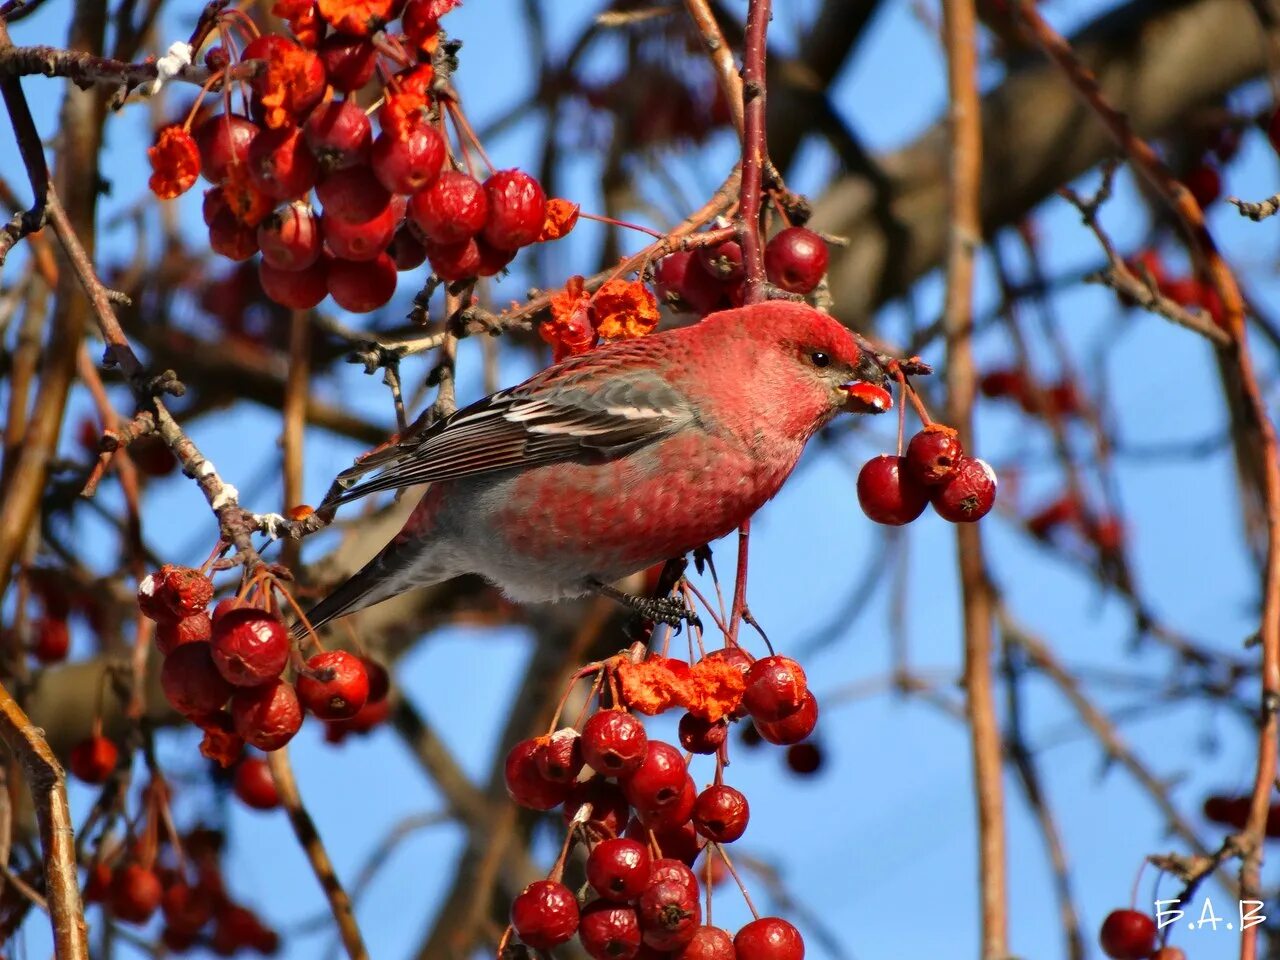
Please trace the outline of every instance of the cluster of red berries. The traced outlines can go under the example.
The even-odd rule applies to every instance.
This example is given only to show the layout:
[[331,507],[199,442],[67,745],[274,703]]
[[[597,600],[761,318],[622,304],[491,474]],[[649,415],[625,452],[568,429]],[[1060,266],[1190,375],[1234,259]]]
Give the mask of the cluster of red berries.
[[1014,401],[1029,415],[1080,416],[1085,409],[1075,384],[1068,380],[1040,387],[1033,380],[1025,371],[1013,368],[999,368],[984,374],[979,382],[979,390],[984,396],[995,399],[1006,399]]
[[[482,182],[464,171],[449,143],[444,120],[458,109],[446,83],[437,83],[432,61],[441,51],[438,20],[457,0],[415,0],[379,3],[376,17],[354,16],[348,4],[286,2],[277,2],[276,13],[289,19],[296,35],[262,34],[246,45],[240,59],[262,61],[263,66],[249,81],[248,116],[233,113],[229,90],[224,111],[202,121],[191,135],[183,125],[164,128],[149,153],[153,168],[152,189],[166,199],[183,193],[201,174],[215,186],[204,195],[203,213],[213,251],[239,262],[260,251],[259,276],[266,296],[285,307],[308,310],[328,295],[344,310],[367,313],[387,303],[395,291],[398,272],[415,269],[428,259],[435,274],[445,282],[495,275],[509,264],[521,247],[565,234],[576,219],[576,207],[559,200],[548,202],[537,179],[519,170],[497,170]],[[378,109],[362,107],[356,97],[377,74]],[[225,50],[217,46],[205,57],[212,69],[227,66]],[[402,29],[387,30],[388,21],[398,19]],[[373,33],[386,30],[376,47]]]
[[371,661],[339,649],[315,654],[304,664],[296,657],[297,679],[292,683],[281,677],[294,655],[287,626],[276,614],[230,597],[219,602],[210,615],[206,609],[213,597],[213,584],[206,575],[192,568],[166,565],[143,580],[137,594],[140,611],[157,623],[155,645],[164,658],[161,674],[162,691],[173,708],[203,729],[206,735],[201,751],[227,765],[240,757],[245,743],[267,752],[278,749],[290,741],[302,725],[304,709],[332,725],[330,739],[339,739],[348,732],[365,730],[386,718],[386,673],[377,667],[371,684]]
[[145,924],[159,911],[165,922],[161,937],[166,950],[182,954],[202,946],[223,957],[247,950],[267,957],[279,952],[280,938],[252,909],[233,900],[227,893],[219,861],[224,838],[218,831],[201,828],[186,833],[181,842],[188,866],[194,873],[194,880],[177,867],[157,865],[152,857],[124,856],[114,866],[104,857],[89,866],[83,896],[87,904],[102,903],[115,919],[134,924]]
[[857,493],[860,506],[870,519],[886,525],[903,525],[917,519],[930,502],[940,517],[955,523],[978,521],[992,509],[998,481],[991,467],[983,460],[967,456],[954,429],[930,422],[910,440],[905,455],[879,455],[863,465],[857,480]]
[[1154,920],[1146,914],[1132,909],[1117,909],[1108,914],[1101,927],[1099,939],[1103,952],[1113,960],[1186,960],[1185,952],[1176,947],[1166,946],[1157,948],[1158,929]]
[[[524,945],[537,950],[549,949],[577,937],[586,954],[598,960],[626,960],[637,957],[697,960],[801,960],[805,951],[801,935],[790,923],[777,917],[757,918],[735,934],[703,923],[702,891],[692,866],[709,845],[717,850],[745,835],[751,811],[745,794],[722,782],[730,722],[750,716],[763,737],[777,744],[798,744],[816,727],[818,707],[800,665],[783,655],[755,659],[734,644],[692,663],[654,655],[639,663],[623,663],[602,687],[601,706],[579,729],[568,727],[517,743],[506,756],[505,777],[510,798],[525,808],[544,811],[560,807],[571,834],[551,878],[533,883],[512,902],[511,929]],[[634,710],[654,714],[679,703],[687,707],[677,727],[680,746],[650,738]],[[583,900],[561,881],[565,855],[578,838],[588,847]],[[688,769],[694,754],[717,757],[716,780],[700,791]]]
[[[703,315],[743,303],[745,266],[741,245],[735,240],[726,240],[718,244],[672,253],[658,262],[654,269],[654,278],[660,297],[673,309]],[[829,256],[825,241],[816,233],[803,227],[789,227],[776,234],[765,247],[764,258],[767,279],[774,285],[788,292],[804,295],[813,291],[826,273]]]

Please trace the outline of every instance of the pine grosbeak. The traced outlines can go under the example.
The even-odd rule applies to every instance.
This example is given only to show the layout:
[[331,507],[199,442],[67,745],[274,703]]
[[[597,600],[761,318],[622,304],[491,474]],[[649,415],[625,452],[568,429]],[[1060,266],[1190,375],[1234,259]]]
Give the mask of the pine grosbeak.
[[470,573],[480,574],[518,602],[550,601],[602,590],[622,600],[631,599],[607,586],[620,578],[695,549],[732,532],[776,494],[795,466],[807,441],[843,407],[864,413],[885,409],[851,403],[848,385],[862,380],[883,386],[886,375],[840,323],[803,304],[773,301],[711,314],[698,323],[600,347],[557,363],[522,383],[472,404],[397,447],[372,455],[343,477],[345,483],[381,467],[382,472],[329,501],[340,504],[377,491],[431,484],[402,529],[370,562],[307,613],[313,628],[414,588]]

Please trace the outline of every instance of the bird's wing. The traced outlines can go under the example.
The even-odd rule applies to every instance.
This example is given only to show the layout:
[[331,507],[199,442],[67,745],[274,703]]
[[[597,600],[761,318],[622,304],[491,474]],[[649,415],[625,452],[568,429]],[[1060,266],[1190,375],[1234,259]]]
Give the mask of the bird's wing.
[[[586,456],[606,458],[659,438],[695,420],[694,411],[687,398],[656,373],[643,370],[599,378],[581,370],[553,368],[517,387],[499,392],[461,410],[406,443],[375,454],[339,476],[338,484],[351,487],[327,503],[343,503],[380,491]],[[379,468],[386,468],[368,481],[350,486],[363,476]]]

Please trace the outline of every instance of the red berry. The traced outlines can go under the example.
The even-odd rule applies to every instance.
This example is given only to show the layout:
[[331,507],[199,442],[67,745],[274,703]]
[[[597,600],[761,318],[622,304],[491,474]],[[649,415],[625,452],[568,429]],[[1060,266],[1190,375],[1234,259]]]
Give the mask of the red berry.
[[341,649],[317,653],[307,661],[307,670],[317,673],[333,673],[329,679],[322,679],[302,673],[298,676],[296,687],[300,701],[305,708],[322,720],[341,720],[354,716],[366,703],[369,690],[368,677],[360,658]]
[[329,265],[333,262],[331,258],[322,257],[303,270],[284,270],[273,267],[264,259],[258,263],[258,276],[265,295],[274,302],[290,309],[307,310],[319,304],[328,293],[327,274]]
[[510,918],[511,923],[523,943],[536,949],[545,950],[566,942],[575,934],[579,923],[579,909],[573,894],[564,884],[549,880],[541,880],[530,884],[512,903]]
[[394,262],[384,253],[372,260],[361,262],[338,258],[329,261],[327,278],[328,292],[340,307],[354,313],[368,313],[388,303],[396,290],[397,274]]
[[756,919],[740,929],[734,939],[737,960],[803,960],[805,952],[803,939],[797,929],[787,921],[774,917]]
[[744,794],[730,786],[720,784],[709,786],[698,795],[692,817],[694,825],[698,832],[709,839],[721,843],[729,843],[737,840],[744,834],[749,820],[749,805]]
[[670,857],[666,857],[653,862],[649,884],[655,884],[661,882],[675,882],[683,886],[692,896],[697,897],[699,890],[697,879],[688,865],[676,859]]
[[566,824],[572,822],[584,806],[589,804],[591,808],[587,825],[597,833],[616,836],[620,834],[627,823],[630,812],[630,804],[620,786],[600,776],[572,784],[562,807],[562,815]]
[[481,265],[481,256],[477,239],[471,238],[454,244],[442,245],[430,243],[426,244],[427,255],[433,271],[441,280],[450,283],[478,276]]
[[728,730],[728,723],[724,718],[713,723],[689,713],[685,713],[679,721],[678,734],[681,745],[687,750],[694,754],[708,755],[716,753],[727,738]]
[[1186,960],[1186,953],[1178,947],[1166,946],[1157,950],[1150,956],[1150,960]]
[[412,195],[430,185],[438,176],[445,158],[445,144],[436,129],[423,120],[410,126],[401,137],[384,131],[374,140],[371,156],[372,167],[379,180],[391,193]]
[[202,611],[174,623],[168,622],[157,624],[155,635],[155,645],[161,654],[167,656],[178,646],[188,643],[209,641],[211,637],[212,626],[209,614]]
[[813,743],[795,743],[790,746],[787,752],[786,762],[789,768],[798,775],[806,776],[818,772],[823,762],[823,754],[818,745]]
[[701,923],[701,908],[695,882],[693,890],[678,880],[662,880],[656,874],[637,902],[636,910],[640,923],[644,943],[656,950],[673,951],[682,947],[691,940]]
[[386,669],[383,665],[369,657],[363,655],[361,659],[369,679],[369,689],[368,702],[373,703],[385,700],[390,690],[390,679]]
[[545,738],[541,738],[539,748],[535,756],[539,771],[545,779],[555,782],[571,784],[576,780],[584,764],[579,733],[571,727],[566,727]]
[[660,260],[654,268],[654,278],[658,296],[673,310],[704,315],[722,309],[728,305],[728,287],[699,266],[694,251],[677,251]]
[[954,475],[959,460],[964,451],[955,432],[949,428],[931,427],[920,431],[909,442],[905,456],[907,470],[914,479],[926,486],[935,486],[945,482]]
[[45,616],[35,626],[36,635],[31,651],[32,655],[41,663],[47,664],[59,662],[65,659],[69,650],[70,642],[69,626],[65,619]]
[[935,510],[941,517],[952,522],[974,522],[985,516],[992,508],[996,494],[997,480],[996,474],[986,462],[980,459],[962,456],[952,477],[946,484],[933,492],[932,501]]
[[475,236],[484,228],[489,214],[489,204],[485,188],[473,178],[460,172],[446,170],[430,186],[410,197],[409,215],[429,241],[436,244],[455,244]]
[[288,629],[279,618],[258,608],[243,606],[225,613],[213,627],[212,654],[218,669],[229,683],[242,687],[253,687],[273,682],[280,675],[288,661],[290,646]]
[[105,901],[110,889],[113,874],[111,868],[105,863],[100,862],[89,866],[82,895],[85,903],[96,903]]
[[198,642],[180,645],[166,657],[161,669],[161,685],[167,701],[180,713],[189,718],[202,717],[217,712],[231,695],[233,689],[215,665],[210,644]]
[[248,151],[248,173],[250,181],[264,193],[278,200],[289,200],[303,197],[316,182],[319,174],[319,166],[304,140],[299,127],[262,130],[253,140]]
[[354,92],[365,86],[372,77],[375,69],[377,52],[372,43],[366,38],[358,38],[335,33],[326,37],[320,42],[318,53],[328,81],[338,92]]
[[741,246],[737,241],[728,240],[714,246],[705,246],[697,249],[696,255],[698,263],[712,278],[722,282],[731,282],[741,280],[745,274],[745,266]]
[[647,885],[652,868],[652,861],[646,846],[636,840],[624,838],[614,838],[601,841],[592,850],[586,862],[586,872],[587,880],[600,896],[608,900],[620,902],[630,902],[642,893]]
[[254,810],[271,810],[280,807],[280,797],[273,777],[266,761],[257,757],[247,757],[238,764],[235,772],[233,784],[234,794],[244,803]]
[[755,729],[761,738],[771,743],[779,745],[788,745],[798,743],[808,737],[816,726],[818,718],[818,706],[816,698],[809,691],[804,698],[799,709],[780,721],[770,722],[755,719]]
[[145,923],[155,912],[162,900],[162,887],[154,872],[136,863],[127,863],[116,869],[112,877],[109,898],[110,911],[119,919],[136,924]]
[[1115,960],[1144,960],[1155,950],[1157,935],[1156,923],[1147,915],[1132,909],[1119,909],[1111,912],[1105,919],[1100,930],[1099,941],[1104,953]]
[[928,502],[928,491],[911,476],[903,456],[881,455],[869,460],[862,468],[857,479],[857,493],[860,506],[866,515],[875,522],[891,525],[901,525],[911,522],[920,516]]
[[1267,129],[1268,137],[1274,149],[1280,154],[1280,109],[1277,109],[1269,121]]
[[1201,208],[1205,208],[1219,198],[1222,189],[1221,176],[1217,169],[1207,164],[1202,164],[1189,172],[1184,178],[1183,182]]
[[212,918],[214,909],[213,898],[207,890],[199,886],[193,887],[184,882],[177,880],[166,885],[162,897],[161,905],[166,923],[166,929],[193,936]]
[[476,269],[476,276],[487,277],[495,276],[507,267],[515,258],[517,251],[505,250],[494,247],[481,237],[476,237],[476,243],[479,254],[479,264]]
[[367,166],[357,165],[334,171],[322,179],[316,187],[316,196],[323,207],[326,217],[354,223],[363,223],[381,215],[390,205],[391,195]]
[[118,750],[113,742],[100,734],[95,734],[78,743],[71,749],[69,757],[69,766],[72,773],[83,782],[90,784],[100,784],[105,782],[115,767],[118,757]]
[[535,178],[519,170],[506,170],[493,173],[484,183],[484,190],[488,200],[489,216],[483,231],[484,239],[494,247],[506,250],[514,250],[532,243],[538,239],[545,221],[546,201],[542,188]]
[[817,233],[801,227],[791,227],[781,231],[767,243],[764,253],[764,259],[767,277],[774,284],[789,292],[807,294],[817,286],[826,272],[829,256],[825,242]]
[[729,933],[721,928],[710,926],[701,926],[695,932],[691,940],[673,956],[672,960],[737,960],[733,940]]
[[334,256],[344,260],[364,262],[374,260],[385,255],[385,251],[395,234],[396,220],[389,204],[371,219],[360,222],[341,220],[330,215],[327,211],[322,214],[321,223],[326,244]]
[[669,744],[661,741],[649,741],[645,756],[638,768],[621,780],[622,787],[629,801],[641,812],[652,815],[678,804],[688,776],[685,763],[679,751]]
[[199,126],[194,135],[201,159],[201,173],[210,183],[219,184],[226,178],[230,165],[247,163],[250,145],[259,132],[259,127],[248,118],[233,114],[223,113],[211,117]]
[[139,608],[145,616],[158,622],[175,622],[204,610],[212,598],[214,586],[209,578],[194,568],[165,564],[156,572],[147,576],[140,582],[137,593]]
[[534,810],[550,810],[564,802],[569,793],[569,784],[549,780],[542,775],[537,764],[537,755],[540,745],[537,738],[529,738],[514,745],[507,754],[504,767],[505,784],[510,798],[519,805]]
[[365,735],[387,721],[390,714],[390,704],[385,700],[368,701],[355,716],[345,720],[329,721],[325,723],[325,738],[327,743],[341,743],[348,734]]
[[298,731],[303,721],[302,710],[293,686],[280,679],[271,684],[236,690],[230,702],[230,712],[236,732],[247,743],[267,752],[278,749],[288,743]]
[[226,207],[214,215],[212,221],[208,223],[208,229],[210,249],[222,256],[236,262],[241,262],[250,258],[258,250],[256,230],[248,225],[237,220]]
[[654,808],[637,808],[637,816],[647,828],[655,830],[675,830],[689,822],[693,814],[698,794],[697,788],[691,776],[687,776],[678,796],[674,802]]
[[398,272],[414,270],[425,262],[427,255],[426,247],[415,234],[414,229],[409,223],[403,223],[398,227],[387,249],[387,253],[393,261]]
[[286,205],[276,211],[258,226],[256,239],[263,256],[263,262],[273,268],[284,271],[299,271],[311,266],[320,258],[323,245],[318,220],[309,206],[301,201]]
[[803,668],[793,659],[783,656],[774,655],[754,661],[746,676],[746,688],[743,695],[743,704],[754,719],[769,722],[779,721],[799,710],[808,691],[806,678]]
[[578,936],[584,950],[594,960],[629,960],[637,955],[641,946],[641,936],[638,918],[635,910],[630,907],[604,901],[596,901],[587,906],[581,913],[578,931]]
[[581,739],[584,759],[595,771],[605,776],[624,777],[636,771],[646,757],[648,739],[642,722],[627,712],[619,710],[602,710],[592,715],[584,726]]
[[304,137],[321,170],[331,172],[367,163],[371,155],[372,141],[371,125],[368,117],[353,100],[334,100],[313,111],[303,129]]

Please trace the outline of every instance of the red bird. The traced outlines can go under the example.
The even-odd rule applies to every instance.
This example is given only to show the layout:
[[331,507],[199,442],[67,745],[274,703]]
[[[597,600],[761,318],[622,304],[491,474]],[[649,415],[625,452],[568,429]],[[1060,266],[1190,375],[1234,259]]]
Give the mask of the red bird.
[[712,314],[696,324],[606,345],[551,366],[518,386],[495,393],[440,422],[416,438],[364,461],[341,478],[349,482],[382,466],[384,471],[329,501],[341,504],[377,491],[431,484],[402,529],[371,561],[307,613],[313,628],[419,586],[438,583],[466,573],[480,574],[518,602],[549,601],[601,591],[656,619],[675,623],[686,613],[680,603],[632,598],[609,584],[731,533],[775,495],[794,468],[807,441],[841,409],[879,413],[890,405],[861,402],[848,393],[852,383],[885,384],[885,373],[842,325],[815,309],[798,303],[771,301]]

